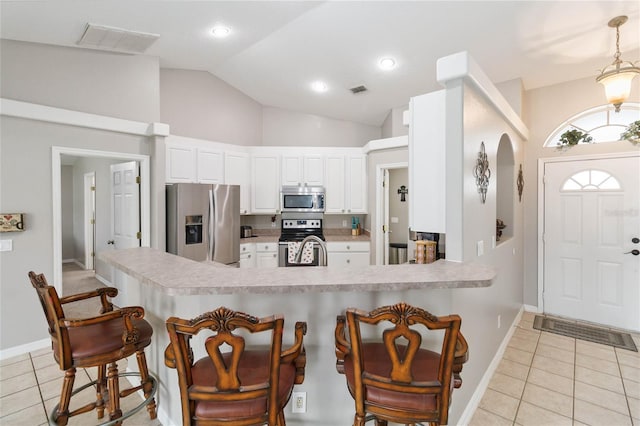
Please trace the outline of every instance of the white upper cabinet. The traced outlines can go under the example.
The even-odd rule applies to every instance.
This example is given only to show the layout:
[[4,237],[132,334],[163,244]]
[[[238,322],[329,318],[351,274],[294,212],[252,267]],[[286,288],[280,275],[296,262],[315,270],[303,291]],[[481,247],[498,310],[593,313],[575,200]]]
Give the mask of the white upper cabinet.
[[280,188],[279,156],[274,154],[255,152],[252,156],[252,179],[251,212],[255,214],[279,214],[280,204],[279,198]]
[[415,231],[444,233],[446,224],[445,205],[446,191],[445,182],[445,150],[446,146],[445,131],[445,90],[440,90],[410,99],[409,154],[409,228]]
[[220,184],[224,182],[224,152],[222,149],[204,148],[197,148],[196,156],[197,160],[197,183]]
[[196,182],[196,170],[195,166],[196,158],[196,148],[192,146],[187,146],[183,144],[166,142],[166,183],[173,183],[188,182],[186,183]]
[[345,213],[345,173],[346,169],[345,162],[345,156],[341,154],[329,154],[326,159],[326,175],[325,186],[326,190],[325,203],[325,213],[330,213],[341,214]]
[[367,159],[366,155],[355,153],[350,150],[346,152],[337,151],[327,156],[326,161],[326,199],[325,204],[326,208],[325,213],[336,214],[367,213]]
[[250,191],[251,177],[250,158],[248,153],[241,152],[227,151],[224,155],[224,171],[225,169],[224,182],[227,184],[234,184],[240,186],[240,214],[250,214]]
[[198,183],[215,184],[224,183],[224,149],[222,144],[197,140],[194,139],[171,136],[166,143],[166,183]]
[[320,154],[316,155],[300,155],[293,153],[285,153],[281,156],[282,170],[281,181],[283,185],[306,186],[324,186],[324,156]]
[[347,174],[348,178],[347,183],[347,194],[345,206],[347,207],[347,213],[367,213],[367,156],[360,154],[356,155],[349,155],[347,165]]

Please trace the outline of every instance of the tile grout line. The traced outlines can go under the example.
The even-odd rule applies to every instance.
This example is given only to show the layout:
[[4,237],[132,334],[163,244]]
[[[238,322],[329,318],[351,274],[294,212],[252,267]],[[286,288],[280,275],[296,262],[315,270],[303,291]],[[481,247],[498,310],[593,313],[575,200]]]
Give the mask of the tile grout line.
[[513,421],[513,425],[516,425],[516,421],[518,416],[523,399],[525,389],[526,389],[530,373],[531,373],[532,366],[538,346],[540,343],[541,332],[538,332],[536,340],[536,344],[528,367],[527,374],[524,381],[525,383],[521,394],[518,403]]
[[45,415],[45,420],[48,424],[49,420],[48,415],[44,401],[41,388],[40,386],[40,382],[36,373],[36,369],[33,361],[33,357],[31,353],[31,352],[28,353],[29,357],[29,360],[31,364],[33,373],[35,378],[36,384],[37,390],[38,388],[38,393],[40,397],[40,401],[43,411]]

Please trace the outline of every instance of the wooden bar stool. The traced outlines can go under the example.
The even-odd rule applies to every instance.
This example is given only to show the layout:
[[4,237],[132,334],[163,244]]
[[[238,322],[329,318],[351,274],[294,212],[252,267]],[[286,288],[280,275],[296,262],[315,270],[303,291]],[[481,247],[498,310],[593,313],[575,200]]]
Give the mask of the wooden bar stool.
[[[306,361],[303,338],[306,333],[306,322],[295,323],[295,343],[288,349],[282,351],[282,339],[284,320],[282,315],[259,318],[221,307],[190,320],[171,317],[166,322],[171,342],[165,351],[165,363],[168,367],[177,369],[181,398],[183,425],[228,425],[237,426],[254,425],[285,426],[284,409],[291,395],[294,385],[303,383]],[[252,333],[270,332],[271,346],[253,347],[245,346],[245,339],[240,334],[245,331]],[[194,360],[190,339],[204,330],[211,330],[204,344],[208,356]]]
[[[457,315],[437,317],[424,310],[402,303],[390,306],[384,306],[367,312],[352,308],[346,309],[346,315],[338,315],[335,333],[335,340],[338,372],[345,374],[348,389],[355,402],[354,426],[360,426],[373,419],[377,426],[387,425],[387,421],[411,425],[425,422],[434,425],[447,425],[452,390],[463,385],[459,374],[468,358],[468,349],[466,341],[460,332],[461,318]],[[440,354],[421,347],[423,338],[420,331],[444,330]],[[380,335],[377,325],[390,324]],[[362,335],[375,337],[363,340]]]
[[[38,295],[47,320],[55,359],[65,374],[59,403],[51,412],[50,423],[66,425],[70,417],[96,409],[98,419],[104,418],[105,407],[109,411],[109,420],[102,425],[119,424],[146,405],[151,419],[156,419],[156,406],[154,397],[157,387],[157,382],[148,372],[144,350],[150,343],[153,330],[147,321],[143,320],[144,310],[140,307],[127,307],[115,310],[107,298],[117,296],[117,288],[101,288],[88,292],[60,298],[54,287],[49,286],[44,275],[29,272],[29,278]],[[101,314],[90,318],[66,318],[62,306],[67,303],[88,299],[99,296],[102,305]],[[72,395],[92,385],[96,385],[96,401],[70,412],[69,405]],[[98,379],[73,391],[76,368],[98,367]],[[142,389],[146,399],[133,409],[124,414],[120,408],[120,398],[132,394]],[[140,372],[119,374],[116,362],[135,353]],[[141,385],[120,391],[118,380],[120,376],[140,375]]]

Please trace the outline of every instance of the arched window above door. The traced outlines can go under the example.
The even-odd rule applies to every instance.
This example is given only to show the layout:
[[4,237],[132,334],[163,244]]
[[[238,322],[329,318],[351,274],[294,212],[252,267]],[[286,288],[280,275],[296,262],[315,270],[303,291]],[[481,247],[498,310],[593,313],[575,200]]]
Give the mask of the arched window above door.
[[610,174],[604,171],[591,169],[578,172],[567,179],[564,183],[561,190],[564,192],[573,191],[611,191],[620,190],[621,186],[618,180]]
[[575,115],[564,122],[552,132],[545,142],[543,147],[551,147],[556,148],[561,135],[566,131],[576,129],[589,134],[593,139],[592,143],[603,143],[619,141],[621,135],[630,124],[640,119],[640,103],[626,103],[621,106],[620,112],[616,113],[613,106],[609,105],[605,105],[587,110]]

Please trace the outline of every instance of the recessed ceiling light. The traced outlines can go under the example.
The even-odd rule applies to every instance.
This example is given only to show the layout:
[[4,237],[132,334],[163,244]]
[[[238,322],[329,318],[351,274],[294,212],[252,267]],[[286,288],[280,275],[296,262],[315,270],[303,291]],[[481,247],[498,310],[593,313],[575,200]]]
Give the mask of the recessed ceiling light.
[[379,60],[378,65],[382,70],[391,70],[395,68],[397,64],[395,60],[396,59],[394,59],[390,57],[386,57]]
[[214,37],[219,38],[224,38],[228,36],[231,32],[231,28],[224,26],[216,26],[211,31]]
[[321,81],[316,81],[311,84],[312,91],[318,92],[320,93],[325,92],[329,89],[328,88],[327,84]]

